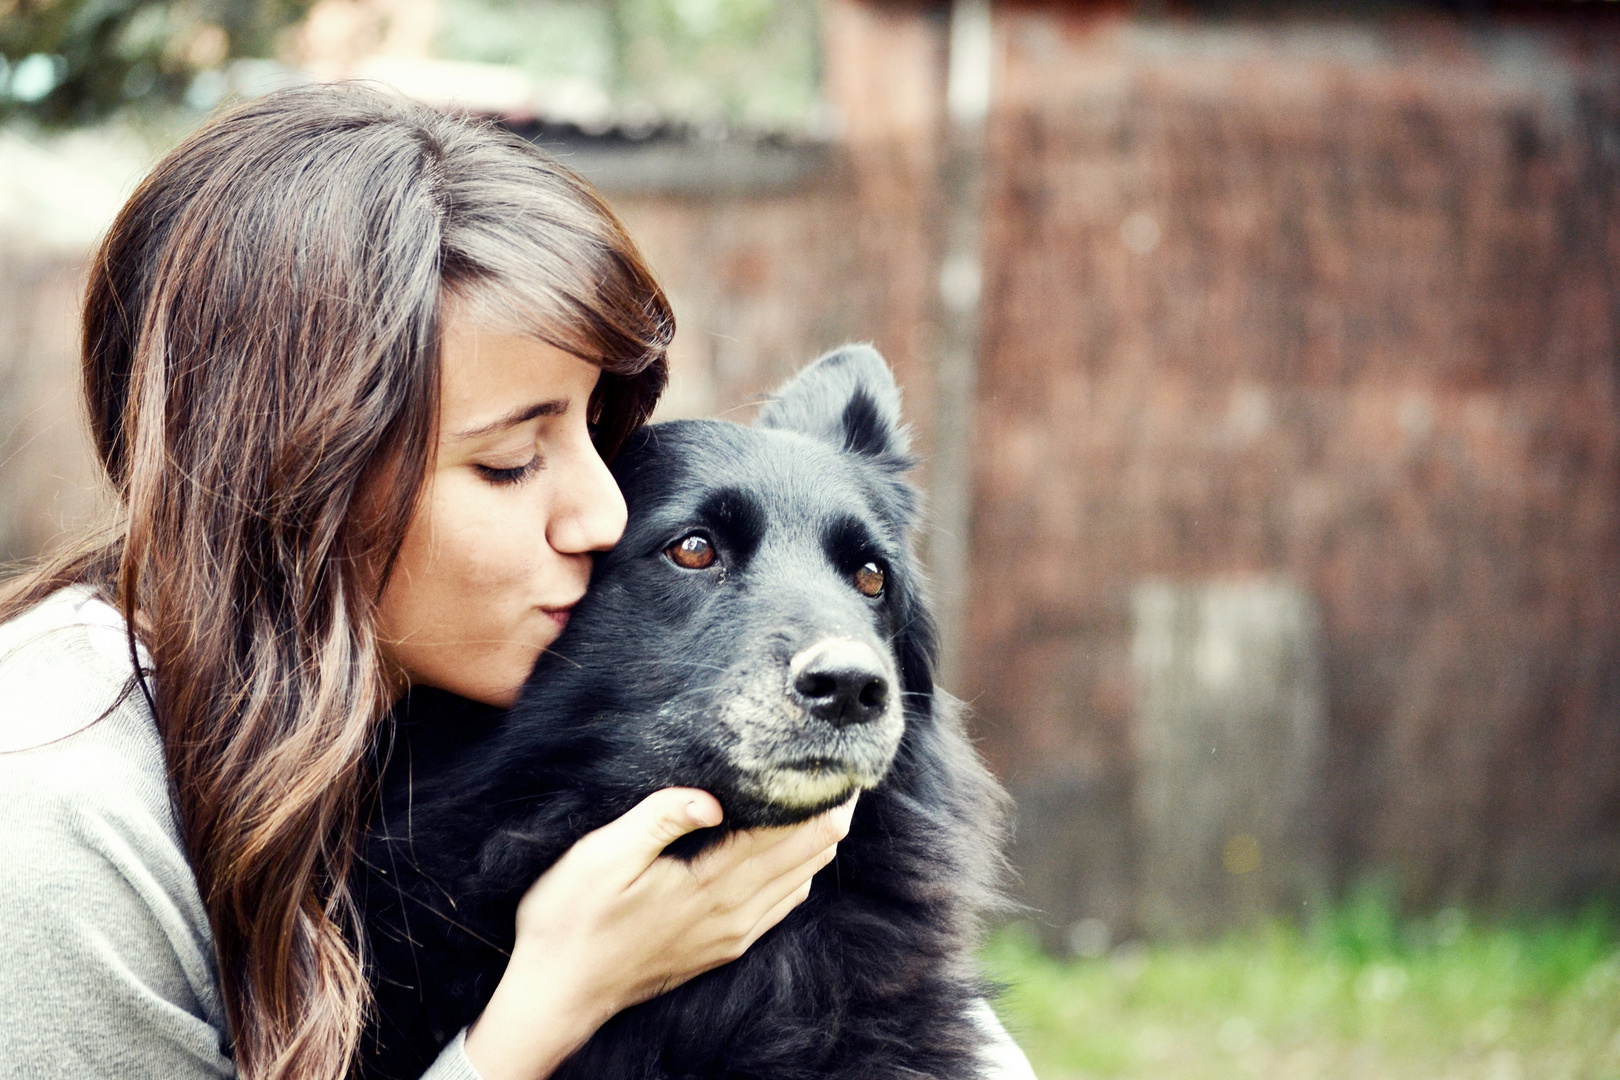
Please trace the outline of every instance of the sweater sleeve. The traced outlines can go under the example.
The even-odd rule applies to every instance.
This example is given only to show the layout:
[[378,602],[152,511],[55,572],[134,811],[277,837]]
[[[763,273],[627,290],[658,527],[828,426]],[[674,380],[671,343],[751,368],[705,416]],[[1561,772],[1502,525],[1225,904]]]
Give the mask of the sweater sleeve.
[[[219,1012],[210,942],[200,939],[173,887],[189,883],[188,867],[149,852],[139,821],[129,819],[63,777],[19,777],[13,761],[0,782],[0,918],[0,1077],[42,1080],[57,1077],[166,1077],[175,1080],[211,1080],[235,1075],[224,1045],[224,1024]],[[96,777],[93,767],[82,776],[87,783]]]
[[466,1033],[463,1029],[444,1049],[434,1063],[420,1080],[482,1080],[466,1055],[464,1043]]
[[0,1078],[145,1077],[204,1080],[235,1075],[227,1050],[211,933],[172,812],[160,738],[142,696],[124,693],[132,668],[115,612],[92,601],[87,590],[66,589],[0,628],[0,1011]]
[[[0,629],[0,1080],[96,1077],[112,1080],[213,1080],[234,1076],[211,931],[174,816],[160,738],[143,697],[125,691],[131,667],[120,618],[83,589],[66,589]],[[480,1080],[457,1037],[422,1080]]]
[[[0,1077],[39,1080],[57,1077],[162,1078],[169,1080],[212,1080],[236,1075],[225,1049],[210,961],[160,881],[164,873],[134,858],[125,824],[110,820],[90,800],[65,801],[35,789],[26,800],[11,786],[0,799],[0,904],[7,926],[0,933]],[[457,1037],[424,1076],[422,1080],[480,1080]]]

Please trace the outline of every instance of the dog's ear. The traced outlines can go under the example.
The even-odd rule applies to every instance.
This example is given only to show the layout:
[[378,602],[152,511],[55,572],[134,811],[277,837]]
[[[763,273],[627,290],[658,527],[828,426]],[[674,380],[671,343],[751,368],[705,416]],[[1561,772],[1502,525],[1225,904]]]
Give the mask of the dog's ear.
[[756,427],[796,431],[818,438],[844,450],[873,457],[903,459],[909,451],[909,435],[901,421],[900,391],[886,362],[870,345],[847,345],[823,355],[782,386],[760,412]]

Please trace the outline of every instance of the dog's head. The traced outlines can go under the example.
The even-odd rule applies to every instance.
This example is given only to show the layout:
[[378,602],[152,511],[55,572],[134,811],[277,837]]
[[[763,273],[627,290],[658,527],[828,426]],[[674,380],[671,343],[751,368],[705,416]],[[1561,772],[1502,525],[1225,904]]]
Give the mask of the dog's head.
[[797,821],[880,783],[894,758],[910,716],[926,713],[932,696],[933,631],[921,598],[909,534],[917,513],[917,495],[903,477],[909,463],[897,388],[881,356],[858,345],[823,356],[781,389],[751,429],[720,421],[677,421],[650,426],[636,435],[613,466],[631,511],[624,539],[598,562],[590,594],[556,648],[559,664],[578,662],[613,675],[596,709],[618,770],[635,772],[649,785],[688,784],[712,791],[725,806],[730,827]]

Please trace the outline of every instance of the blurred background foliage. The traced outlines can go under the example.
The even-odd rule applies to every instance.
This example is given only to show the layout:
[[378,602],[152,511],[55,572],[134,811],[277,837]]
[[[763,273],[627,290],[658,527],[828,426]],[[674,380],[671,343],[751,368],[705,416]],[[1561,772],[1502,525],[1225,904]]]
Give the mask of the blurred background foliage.
[[579,79],[599,87],[632,115],[653,113],[709,123],[738,123],[751,127],[791,126],[807,116],[815,104],[818,75],[816,4],[808,0],[443,0],[435,51],[445,58],[514,65],[543,84],[558,79]]
[[201,73],[218,71],[232,58],[270,56],[282,31],[305,14],[307,3],[291,0],[0,0],[0,107],[5,114],[30,116],[52,124],[87,123],[124,109],[182,105]]
[[[621,115],[651,114],[707,125],[777,128],[798,126],[813,118],[818,84],[817,9],[814,0],[444,0],[432,14],[432,53],[444,59],[510,65],[545,85],[567,80],[611,101]],[[266,60],[296,67],[301,61],[297,27],[318,5],[308,0],[0,0],[0,115],[30,117],[51,125],[90,123],[113,114],[170,110],[205,112]]]
[[1401,917],[1392,890],[1371,884],[1303,925],[1277,922],[1211,942],[1147,945],[1133,941],[1093,958],[1062,960],[1043,955],[1029,929],[1012,925],[995,936],[986,954],[991,973],[1009,988],[997,1007],[1044,1080],[1239,1080],[1245,1078],[1331,1077],[1337,1080],[1604,1080],[1620,1076],[1620,941],[1612,911],[1595,906],[1577,915],[1482,924],[1455,907],[1424,917]]

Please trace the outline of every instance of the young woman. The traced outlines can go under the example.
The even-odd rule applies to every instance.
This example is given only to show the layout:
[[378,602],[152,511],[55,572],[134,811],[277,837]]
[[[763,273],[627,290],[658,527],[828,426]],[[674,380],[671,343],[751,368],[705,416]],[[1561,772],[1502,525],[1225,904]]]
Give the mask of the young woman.
[[[83,370],[94,442],[118,503],[116,526],[7,584],[0,607],[0,1076],[337,1079],[346,1073],[365,1017],[367,994],[345,884],[365,810],[377,728],[407,685],[420,683],[507,705],[586,587],[592,554],[614,544],[626,508],[603,462],[648,415],[662,387],[673,321],[667,301],[616,217],[587,186],[518,139],[361,88],[303,88],[266,97],[213,121],[169,155],[132,196],[92,263],[84,317]],[[741,834],[689,866],[656,856],[673,837],[720,820],[719,804],[699,790],[665,790],[578,844],[523,899],[512,961],[484,1014],[446,1049],[428,1077],[544,1077],[614,1012],[737,956],[799,902],[847,829],[852,806],[792,828]]]

